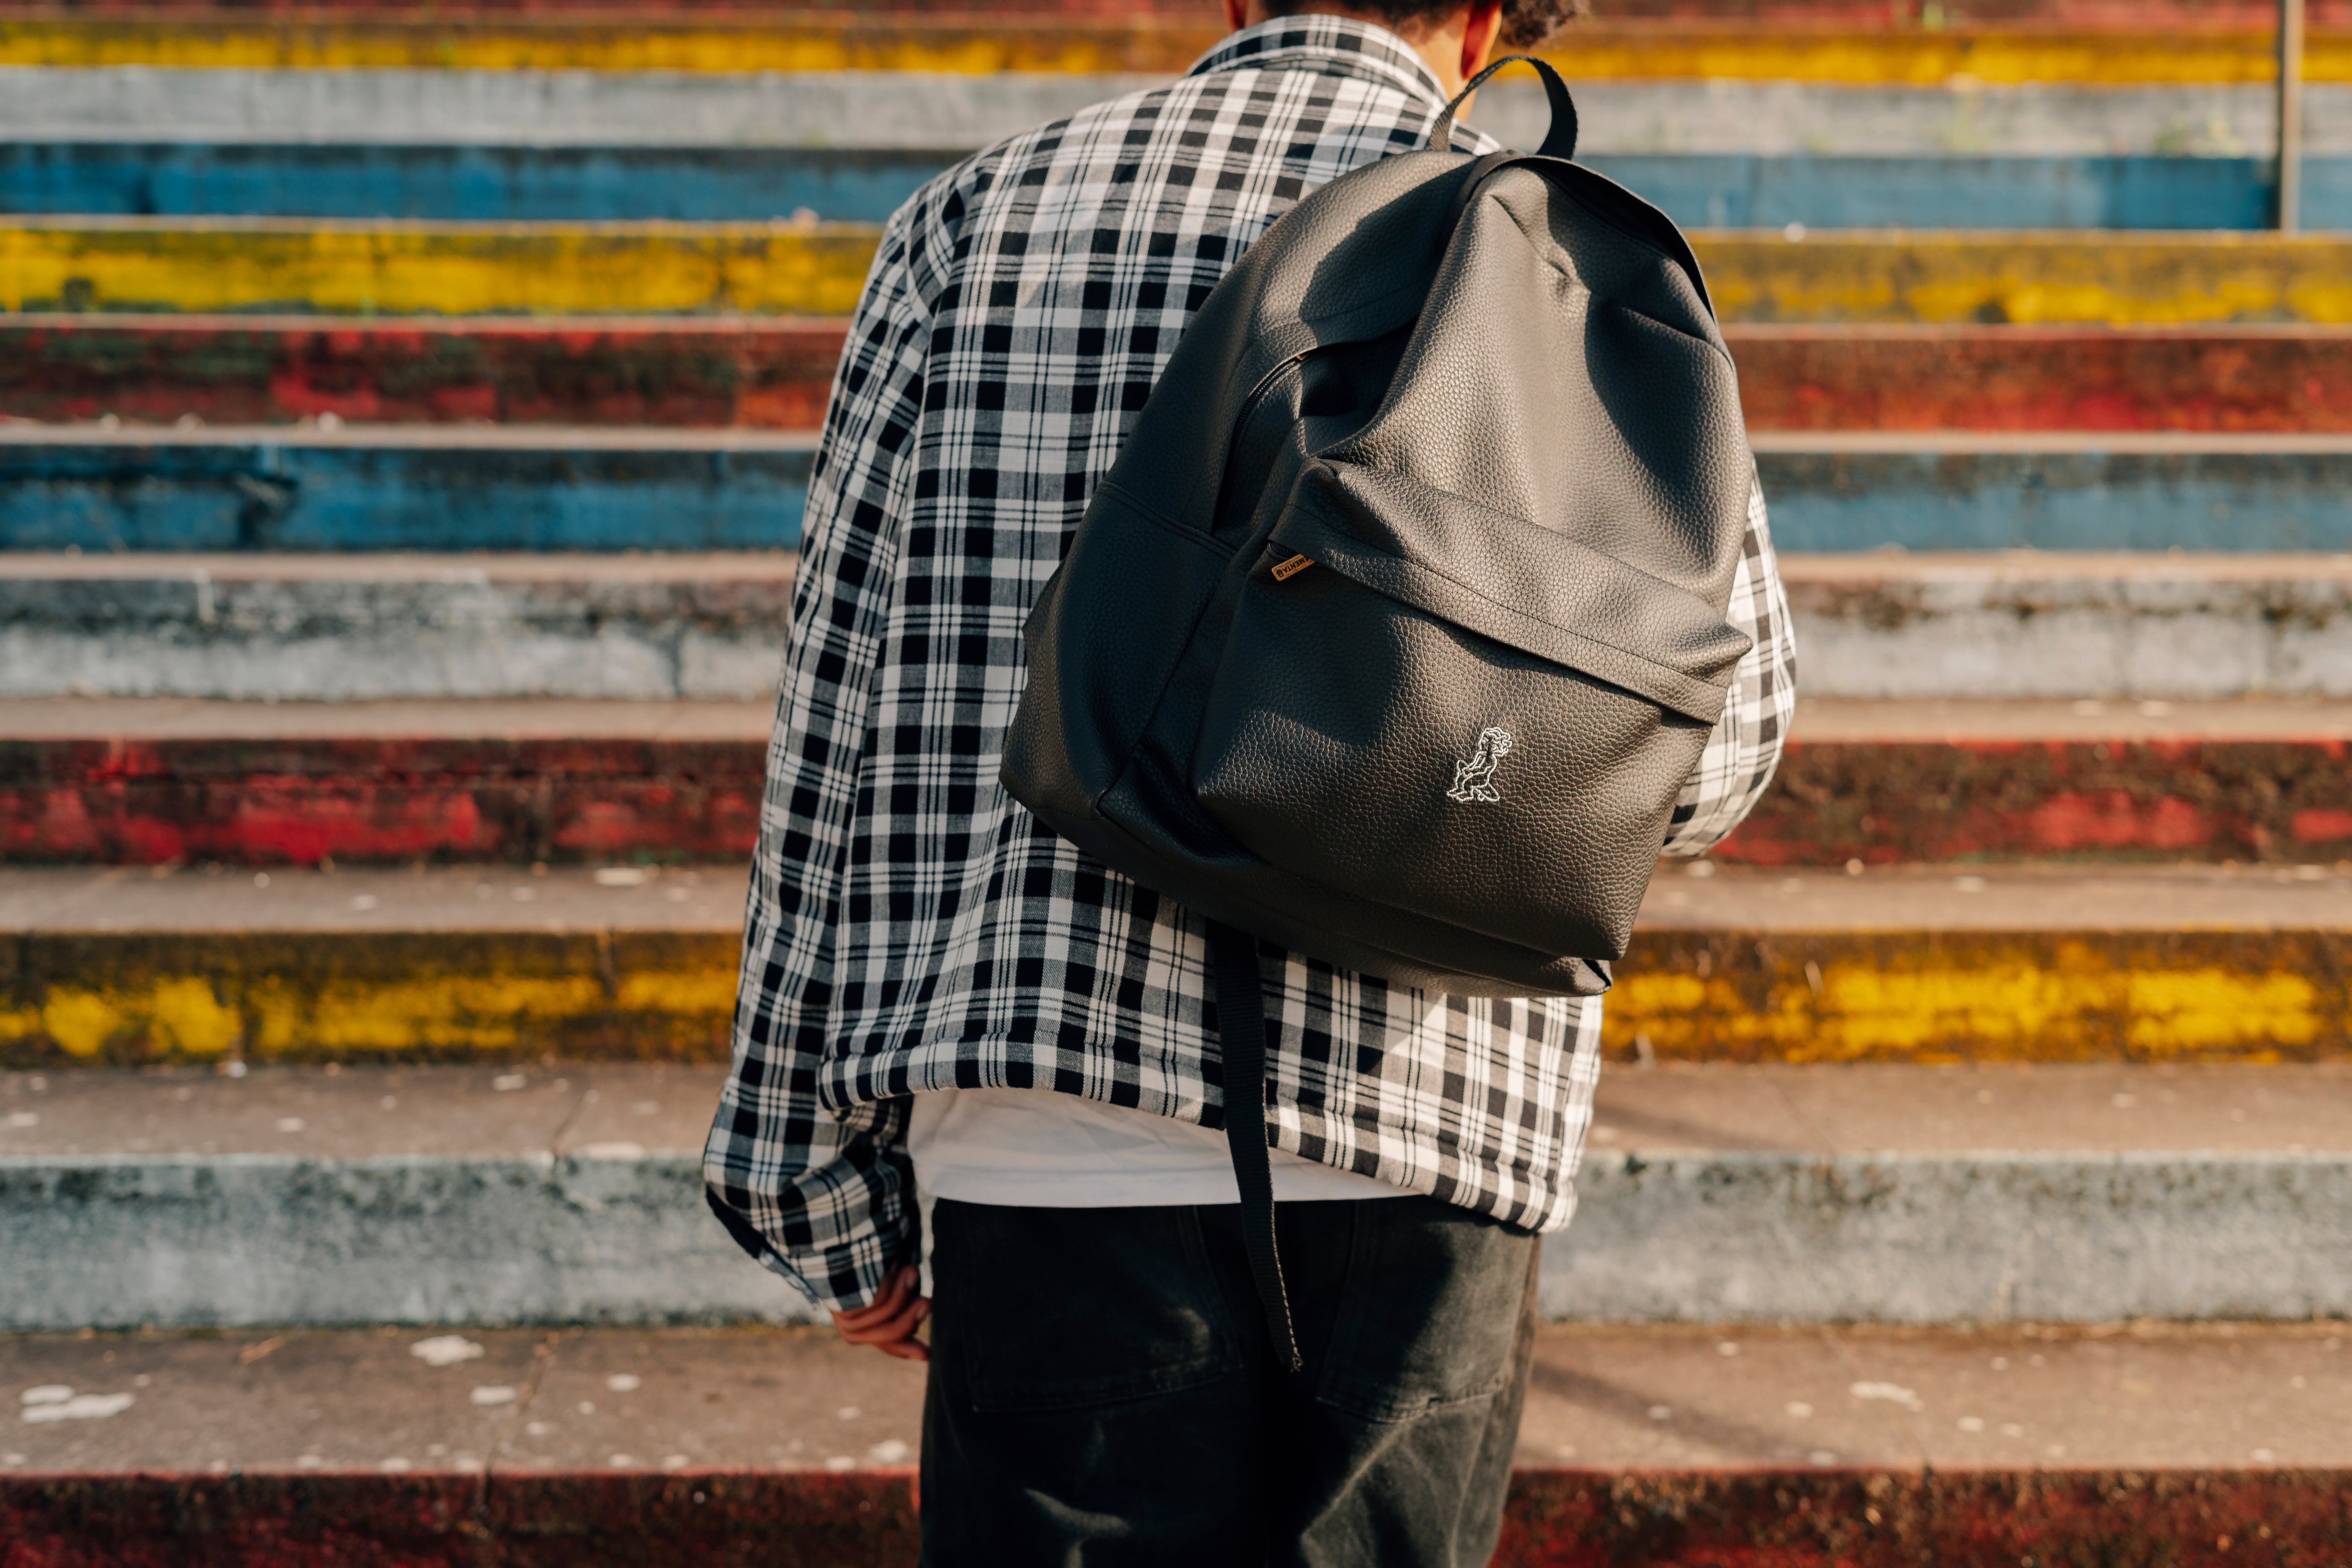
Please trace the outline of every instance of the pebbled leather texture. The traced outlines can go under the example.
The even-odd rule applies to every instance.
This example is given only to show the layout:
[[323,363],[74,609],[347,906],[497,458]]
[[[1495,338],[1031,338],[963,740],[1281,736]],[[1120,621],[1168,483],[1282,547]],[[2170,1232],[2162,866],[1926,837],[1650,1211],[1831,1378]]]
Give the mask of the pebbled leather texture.
[[1748,640],[1724,621],[1753,471],[1730,363],[1689,248],[1664,216],[1592,172],[1556,158],[1423,152],[1369,165],[1314,192],[1269,230],[1214,290],[1178,348],[1026,626],[1029,679],[1001,770],[1007,790],[1050,826],[1108,864],[1209,916],[1310,956],[1399,984],[1469,994],[1594,994],[1626,947],[1674,800],[1697,758]]

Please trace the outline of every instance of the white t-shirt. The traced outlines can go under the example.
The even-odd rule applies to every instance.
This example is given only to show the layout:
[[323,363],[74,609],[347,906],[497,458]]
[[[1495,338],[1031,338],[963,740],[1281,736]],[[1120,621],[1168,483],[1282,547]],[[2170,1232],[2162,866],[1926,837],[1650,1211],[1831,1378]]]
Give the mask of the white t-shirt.
[[[1235,1203],[1239,1199],[1225,1134],[1190,1122],[1049,1089],[943,1089],[915,1095],[908,1140],[919,1191],[925,1196],[1008,1206],[1108,1207]],[[1405,1195],[1400,1187],[1276,1150],[1269,1151],[1276,1201],[1354,1199]]]

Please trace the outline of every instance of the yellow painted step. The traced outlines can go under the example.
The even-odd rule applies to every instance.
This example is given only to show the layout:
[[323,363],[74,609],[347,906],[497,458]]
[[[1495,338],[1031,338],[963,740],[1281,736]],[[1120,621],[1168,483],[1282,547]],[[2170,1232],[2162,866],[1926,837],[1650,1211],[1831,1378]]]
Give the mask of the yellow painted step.
[[181,871],[0,869],[0,1063],[253,1060],[500,1059],[554,1051],[574,1056],[712,1060],[726,1057],[744,889],[741,869],[629,871],[613,886],[583,868],[459,868],[368,873],[258,872],[217,867]]
[[[344,314],[686,314],[842,315],[854,307],[871,258],[871,226],[664,223],[552,224],[331,223],[278,219],[18,219],[0,228],[0,304],[9,310],[297,311]],[[1816,231],[1795,242],[1776,231],[1702,231],[1692,237],[1719,310],[1726,321],[1877,323],[2352,323],[2352,237],[2216,233]]]
[[1604,1037],[1614,1054],[1700,1061],[2256,1061],[2344,1058],[2352,1040],[2352,868],[1904,867],[1852,875],[1663,864],[1644,902],[1638,932],[1604,1010]]
[[171,221],[69,219],[0,227],[0,303],[7,310],[143,310],[187,312],[275,310],[362,314],[750,313],[766,315],[843,315],[854,308],[871,258],[877,231],[866,226],[660,223],[515,224],[341,223],[225,219]]
[[[1852,85],[1939,86],[1966,83],[1994,86],[2043,83],[2112,85],[2264,82],[2275,79],[2276,58],[2271,34],[2249,32],[2206,32],[2191,34],[2033,31],[1769,32],[1702,27],[1664,31],[1600,28],[1569,35],[1545,53],[1566,71],[1586,79],[1696,78],[1796,80]],[[2306,51],[2305,79],[2317,81],[2352,80],[2352,37],[2323,33],[2311,37]]]
[[[2307,879],[2293,869],[1995,868],[1794,874],[1724,869],[1705,879],[1663,868],[1604,1012],[1612,1056],[1698,1061],[2253,1061],[2345,1059],[2352,1047],[2352,869]],[[142,1061],[501,1059],[545,1054],[723,1060],[734,990],[743,877],[733,866],[605,886],[587,871],[270,872],[263,888],[247,873],[0,870],[0,1064],[129,1064]]]
[[1697,232],[1692,237],[1721,319],[1748,322],[2106,324],[2131,325],[2250,322],[2352,323],[2352,237],[2220,232],[2000,231],[1813,231],[1798,241],[1769,230]]
[[[1178,73],[1219,38],[1220,28],[1140,21],[937,18],[782,11],[751,22],[646,22],[639,18],[480,21],[355,17],[160,19],[52,16],[0,20],[0,65],[233,68],[780,71],[889,69],[985,73],[1002,71]],[[2244,29],[2182,33],[2022,29],[1885,31],[1600,23],[1572,29],[1546,52],[1566,70],[1586,79],[1704,77],[1930,86],[1952,82],[2215,83],[2271,80],[2275,68],[2270,34]],[[2352,34],[2318,33],[2308,41],[2306,76],[2316,82],[2352,80]]]

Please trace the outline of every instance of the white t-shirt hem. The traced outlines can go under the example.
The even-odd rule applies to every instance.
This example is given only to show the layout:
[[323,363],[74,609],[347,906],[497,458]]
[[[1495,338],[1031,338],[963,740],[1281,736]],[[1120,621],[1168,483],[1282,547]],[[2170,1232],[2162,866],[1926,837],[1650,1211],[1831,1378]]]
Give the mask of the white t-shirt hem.
[[[1238,1195],[1224,1133],[1176,1119],[1050,1090],[946,1089],[918,1094],[910,1117],[908,1142],[919,1190],[928,1197],[1008,1206],[1117,1207],[1237,1203]],[[1402,1187],[1275,1150],[1269,1152],[1276,1202],[1356,1200],[1409,1195]]]

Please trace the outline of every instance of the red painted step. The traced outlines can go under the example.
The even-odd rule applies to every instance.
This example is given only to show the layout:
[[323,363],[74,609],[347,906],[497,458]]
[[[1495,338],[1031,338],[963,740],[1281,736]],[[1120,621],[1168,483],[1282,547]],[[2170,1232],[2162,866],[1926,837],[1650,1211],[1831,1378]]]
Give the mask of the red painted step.
[[[813,428],[819,423],[844,330],[838,321],[772,320],[649,320],[320,321],[318,318],[77,316],[0,324],[0,416],[39,421],[88,420],[110,414],[130,422],[166,424],[190,414],[214,424],[268,424],[331,416],[349,421],[461,421]],[[2352,329],[2261,326],[2157,329],[1731,326],[1749,426],[1760,430],[2065,429],[2352,432]]]
[[0,702],[0,860],[147,864],[212,859],[260,864],[483,859],[516,863],[637,858],[668,860],[733,858],[748,854],[755,837],[770,713],[765,704],[584,702],[276,705],[134,700],[116,702]]
[[2352,705],[2323,702],[1804,702],[1773,788],[1717,856],[1756,865],[1815,866],[1980,859],[2157,859],[2329,862],[2352,855],[2352,794],[2346,778],[2352,750]]
[[[914,1478],[905,1473],[702,1472],[623,1475],[593,1470],[505,1479],[493,1488],[467,1478],[330,1474],[214,1477],[163,1474],[0,1480],[0,1521],[11,1568],[625,1568],[689,1562],[717,1568],[914,1568],[919,1543]],[[2344,1500],[2352,1493],[2352,1470],[2178,1472],[2158,1470],[1864,1473],[1804,1468],[1602,1473],[1560,1467],[1517,1471],[1493,1568],[2014,1568],[2018,1563],[2109,1563],[2187,1568],[2341,1568],[2352,1548]]]
[[814,428],[820,424],[845,325],[788,319],[667,321],[628,320],[326,321],[299,318],[82,316],[0,324],[0,416],[46,421],[116,416],[135,423],[168,424],[190,414],[212,424],[270,424],[331,416],[347,421],[534,423]]
[[1739,369],[1748,423],[1756,430],[1997,430],[2352,431],[2352,329],[2242,327],[2138,329],[1901,326],[1750,326],[1726,330]]
[[[748,854],[755,836],[771,710],[762,703],[449,702],[325,705],[54,700],[0,703],[0,861],[123,864],[217,860],[252,864],[729,859]],[[2034,858],[2324,863],[2352,856],[2352,704],[2322,702],[2037,703],[1805,702],[1774,788],[1718,857],[1761,866]]]
[[[48,1410],[92,1396],[113,1414],[14,1425],[0,1439],[0,1559],[14,1568],[412,1565],[913,1564],[921,1372],[803,1330],[254,1331],[230,1333],[0,1337],[0,1377]],[[2341,1324],[1988,1330],[1542,1329],[1499,1568],[1919,1568],[2098,1563],[2126,1568],[2336,1568],[2352,1558],[2352,1447],[2340,1416],[2352,1380]],[[441,1339],[439,1365],[413,1352]]]

